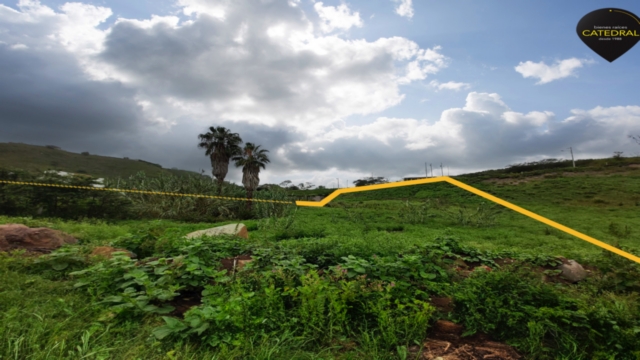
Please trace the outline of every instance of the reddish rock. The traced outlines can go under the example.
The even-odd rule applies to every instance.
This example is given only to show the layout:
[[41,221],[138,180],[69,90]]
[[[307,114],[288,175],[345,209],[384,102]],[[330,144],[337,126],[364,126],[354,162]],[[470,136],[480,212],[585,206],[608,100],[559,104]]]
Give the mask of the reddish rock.
[[463,325],[456,324],[450,321],[444,320],[438,320],[433,327],[433,331],[440,333],[449,334],[459,336],[463,333],[464,329]]
[[234,267],[236,272],[240,270],[247,264],[253,261],[252,257],[249,255],[240,255],[234,258],[226,258],[221,260],[222,268],[226,270],[230,273],[234,272]]
[[94,248],[90,256],[99,256],[104,257],[109,259],[111,258],[113,253],[116,252],[125,252],[131,258],[136,258],[135,254],[125,249],[109,247],[110,246],[101,246]]
[[0,251],[8,251],[22,249],[32,252],[48,253],[66,244],[73,244],[77,243],[77,239],[60,231],[47,228],[30,228],[21,224],[7,224],[5,225],[0,225]]

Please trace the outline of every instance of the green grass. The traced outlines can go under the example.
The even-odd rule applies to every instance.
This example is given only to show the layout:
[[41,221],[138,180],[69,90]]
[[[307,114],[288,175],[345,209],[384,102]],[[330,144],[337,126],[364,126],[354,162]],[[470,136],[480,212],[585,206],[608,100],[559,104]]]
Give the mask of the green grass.
[[[302,265],[278,263],[280,254],[290,260],[299,255],[324,269],[337,264],[374,269],[372,256],[396,259],[398,254],[409,254],[418,246],[434,245],[444,238],[456,238],[461,245],[495,254],[563,256],[588,265],[614,268],[629,274],[637,270],[629,261],[615,256],[607,261],[600,248],[505,208],[492,222],[490,216],[473,215],[478,206],[492,207],[490,202],[447,183],[437,183],[342,195],[323,208],[300,207],[296,212],[284,212],[280,219],[243,220],[250,230],[249,240],[230,240],[219,244],[224,250],[241,253],[247,249],[270,249],[273,262],[300,272]],[[166,323],[156,314],[138,314],[115,322],[108,320],[109,306],[97,302],[90,294],[73,288],[76,278],[32,265],[30,258],[0,255],[0,359],[370,359],[399,359],[397,353],[381,345],[380,333],[359,332],[329,343],[318,342],[317,333],[280,332],[267,338],[258,335],[244,341],[242,346],[213,348],[198,340],[176,338],[157,340],[153,330]],[[455,298],[460,305],[452,317],[470,327],[505,337],[518,333],[514,341],[534,359],[554,358],[538,345],[543,338],[562,352],[563,358],[583,358],[580,328],[592,326],[605,333],[611,333],[610,322],[621,324],[628,345],[640,330],[638,293],[624,290],[634,279],[616,280],[615,274],[577,286],[546,287],[519,272],[501,273],[430,287],[432,294],[440,291]],[[461,176],[457,179],[599,240],[640,252],[640,169],[604,165],[600,173],[534,179],[515,185],[497,184],[486,179],[513,176],[508,173]],[[0,216],[0,224],[15,223],[61,230],[79,239],[79,249],[87,253],[93,246],[129,244],[147,235],[153,241],[144,251],[166,256],[179,250],[180,238],[190,232],[235,222],[187,223],[166,220],[105,222],[98,220],[81,222]],[[501,309],[531,320],[514,328],[503,318],[497,323],[491,319],[505,315],[496,308],[486,307],[485,303],[500,304]],[[453,215],[463,207],[467,208],[466,216],[478,226],[463,226]],[[610,358],[616,349],[592,357]],[[534,175],[549,174],[559,169],[543,169]],[[557,319],[571,319],[574,325],[566,325]],[[516,296],[519,302],[509,302],[510,296]],[[522,180],[527,176],[519,175],[512,178]],[[239,290],[238,298],[248,294]],[[247,278],[248,284],[257,279]]]

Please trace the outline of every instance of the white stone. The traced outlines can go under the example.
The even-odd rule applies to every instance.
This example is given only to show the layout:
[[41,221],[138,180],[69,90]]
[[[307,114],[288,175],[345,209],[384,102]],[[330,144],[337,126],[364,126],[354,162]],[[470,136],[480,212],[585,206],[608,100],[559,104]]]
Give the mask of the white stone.
[[185,238],[189,239],[196,238],[204,236],[232,235],[234,235],[248,239],[248,231],[245,225],[241,223],[235,224],[230,224],[213,228],[195,231],[186,235]]

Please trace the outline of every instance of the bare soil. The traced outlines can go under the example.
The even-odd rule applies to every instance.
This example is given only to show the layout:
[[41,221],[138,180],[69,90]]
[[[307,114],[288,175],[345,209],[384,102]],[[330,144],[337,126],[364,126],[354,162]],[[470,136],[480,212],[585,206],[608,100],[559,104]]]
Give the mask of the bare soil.
[[412,359],[419,360],[473,360],[480,359],[509,360],[522,359],[521,355],[509,345],[494,341],[486,334],[477,334],[466,337],[460,336],[464,331],[463,326],[444,320],[438,320],[431,329],[427,338],[423,343],[421,352],[417,345],[409,348],[409,352],[413,355]]

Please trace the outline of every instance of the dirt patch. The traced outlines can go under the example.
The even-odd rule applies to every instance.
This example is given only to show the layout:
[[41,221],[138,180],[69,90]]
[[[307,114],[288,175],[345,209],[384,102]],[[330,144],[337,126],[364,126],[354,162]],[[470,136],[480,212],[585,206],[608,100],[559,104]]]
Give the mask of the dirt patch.
[[516,262],[516,260],[509,258],[501,258],[499,259],[495,259],[494,261],[498,266],[503,267],[512,264]]
[[165,304],[175,307],[176,309],[167,315],[171,316],[183,318],[185,313],[190,309],[195,306],[201,305],[202,289],[195,289],[193,290],[185,291],[175,298]]
[[430,303],[438,310],[444,313],[449,313],[453,311],[454,309],[453,299],[446,297],[432,297]]
[[114,252],[125,252],[131,258],[136,258],[137,256],[133,253],[125,249],[119,248],[115,248],[107,246],[99,246],[94,248],[90,256],[98,256],[103,257],[108,259],[112,258]]
[[[182,318],[185,312],[192,308],[192,307],[201,305],[202,301],[202,288],[198,289],[194,289],[185,291],[175,298],[167,303],[176,309],[168,315]],[[233,274],[234,268],[236,272],[249,262],[253,260],[250,255],[240,255],[235,257],[222,259],[221,262],[220,270],[227,270],[228,274]]]
[[427,360],[434,360],[438,358],[445,360],[469,360],[484,359],[505,360],[522,359],[521,355],[509,345],[494,341],[487,335],[483,334],[477,334],[467,337],[460,336],[464,331],[464,327],[446,320],[438,320],[431,329],[427,338],[423,344],[422,352],[418,353],[420,349],[417,345],[409,348],[409,352],[412,354],[414,359]]
[[229,273],[233,273],[235,267],[235,271],[239,270],[243,267],[249,262],[253,260],[250,255],[240,255],[233,258],[226,258],[221,260],[222,265],[221,270],[224,269],[228,271]]

